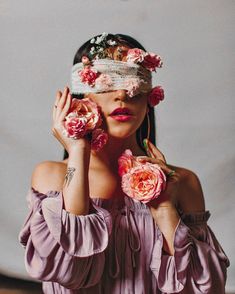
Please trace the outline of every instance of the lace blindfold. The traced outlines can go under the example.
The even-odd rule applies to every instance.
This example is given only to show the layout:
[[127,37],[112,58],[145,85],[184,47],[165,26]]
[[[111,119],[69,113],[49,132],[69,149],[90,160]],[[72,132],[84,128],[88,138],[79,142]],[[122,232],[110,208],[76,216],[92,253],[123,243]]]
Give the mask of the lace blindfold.
[[94,93],[104,92],[114,90],[123,89],[127,91],[128,96],[132,97],[140,93],[148,93],[152,88],[152,77],[151,72],[144,67],[140,65],[135,63],[130,63],[116,60],[106,59],[94,59],[91,63],[86,59],[81,62],[76,64],[72,67],[71,76],[71,92],[74,94],[82,94],[91,92]]
[[156,68],[161,68],[163,63],[159,55],[136,48],[127,48],[129,47],[118,43],[115,40],[109,39],[109,34],[103,32],[102,34],[90,40],[90,50],[87,55],[83,55],[80,62],[74,65],[71,72],[71,90],[72,94],[98,93],[121,89],[126,90],[129,97],[132,97],[140,93],[147,93],[149,106],[154,107],[161,101],[164,99],[164,89],[160,86],[152,87],[152,72],[156,72]]

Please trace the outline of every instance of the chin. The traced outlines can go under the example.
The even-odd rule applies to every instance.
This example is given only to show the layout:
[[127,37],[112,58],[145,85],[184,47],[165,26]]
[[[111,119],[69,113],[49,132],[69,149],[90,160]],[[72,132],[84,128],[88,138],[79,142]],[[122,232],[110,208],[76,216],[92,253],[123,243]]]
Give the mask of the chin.
[[110,129],[107,131],[109,136],[114,138],[117,139],[124,139],[129,137],[136,132],[136,129],[132,130],[134,129],[130,128],[132,129],[128,128],[122,128],[124,127],[120,128]]

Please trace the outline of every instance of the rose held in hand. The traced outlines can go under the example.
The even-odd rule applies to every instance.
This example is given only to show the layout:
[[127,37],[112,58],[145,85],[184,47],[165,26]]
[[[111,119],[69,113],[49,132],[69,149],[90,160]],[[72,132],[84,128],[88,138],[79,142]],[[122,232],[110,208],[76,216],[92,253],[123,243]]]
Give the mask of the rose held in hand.
[[88,98],[81,99],[81,100],[73,98],[71,106],[69,112],[74,112],[80,117],[85,117],[87,121],[87,132],[88,132],[100,126],[102,121],[99,107],[95,102]]
[[87,129],[86,126],[87,121],[86,117],[82,116],[77,116],[79,115],[75,112],[72,112],[68,114],[65,119],[66,119],[65,123],[66,135],[71,138],[76,139],[82,138],[85,134]]
[[153,164],[148,162],[144,163],[139,163],[133,155],[130,159],[130,150],[126,150],[123,155],[119,159],[119,172],[122,177],[122,188],[125,194],[134,199],[142,202],[147,203],[152,200],[158,198],[162,191],[164,191],[166,187],[166,177],[164,173],[158,164]]
[[88,133],[95,129],[95,128],[99,127],[102,121],[101,119],[100,110],[97,104],[90,99],[86,98],[81,100],[75,99],[72,100],[72,103],[68,114],[65,118],[65,125],[64,123],[65,130],[64,132],[66,136],[67,136],[74,139],[78,139],[83,137]]
[[80,99],[73,99],[70,107],[69,112],[65,118],[64,129],[64,134],[68,137],[74,139],[79,139],[90,133],[91,135],[91,147],[93,150],[98,152],[107,142],[108,136],[103,130],[99,128],[102,122],[101,114],[101,110],[99,106],[95,102],[88,98]]
[[152,200],[156,198],[160,195],[161,191],[165,189],[165,176],[159,166],[149,163],[144,163],[146,164],[139,165],[132,168],[122,177],[122,188],[124,192],[130,197],[140,201],[144,203],[147,203]]

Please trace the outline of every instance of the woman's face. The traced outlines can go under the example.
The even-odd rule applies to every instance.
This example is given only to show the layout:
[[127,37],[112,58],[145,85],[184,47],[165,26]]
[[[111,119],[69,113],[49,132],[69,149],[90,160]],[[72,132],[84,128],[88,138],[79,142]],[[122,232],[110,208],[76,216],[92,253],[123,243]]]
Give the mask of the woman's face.
[[147,110],[147,94],[142,93],[137,95],[133,97],[129,97],[126,93],[126,90],[114,90],[109,92],[97,93],[90,93],[85,95],[85,97],[89,97],[98,104],[101,108],[102,113],[103,117],[103,127],[110,136],[117,138],[126,138],[135,133],[142,123],[146,114]]

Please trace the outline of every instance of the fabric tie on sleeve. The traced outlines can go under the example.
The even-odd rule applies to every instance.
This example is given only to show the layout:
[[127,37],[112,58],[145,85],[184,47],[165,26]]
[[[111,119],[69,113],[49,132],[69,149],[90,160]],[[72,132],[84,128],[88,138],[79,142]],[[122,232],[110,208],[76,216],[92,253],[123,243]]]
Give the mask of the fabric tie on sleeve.
[[128,243],[131,250],[131,254],[132,266],[133,268],[136,267],[135,254],[135,252],[139,251],[141,247],[139,231],[133,215],[134,211],[133,209],[127,206],[126,206],[121,209],[122,210],[117,211],[113,225],[113,234],[111,240],[112,244],[111,245],[113,249],[113,253],[110,249],[109,254],[109,261],[110,259],[109,268],[109,276],[116,279],[120,271],[120,264],[118,256],[118,248],[117,232],[122,229],[121,226],[121,221],[124,215],[126,220],[126,225],[128,237]]

